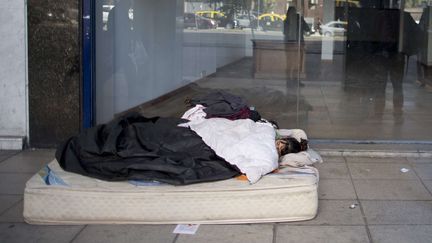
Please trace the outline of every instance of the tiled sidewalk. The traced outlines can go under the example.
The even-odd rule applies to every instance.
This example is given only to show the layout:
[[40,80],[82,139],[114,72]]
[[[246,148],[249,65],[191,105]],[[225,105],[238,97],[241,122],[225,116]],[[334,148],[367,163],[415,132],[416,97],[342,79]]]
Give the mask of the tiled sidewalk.
[[[201,225],[196,235],[178,235],[171,233],[176,225],[90,225],[68,226],[39,226],[25,224],[22,217],[22,196],[25,183],[44,164],[52,160],[54,154],[54,150],[29,150],[21,152],[0,151],[0,242],[104,242],[160,242],[174,243],[250,242],[269,243],[300,242],[432,242],[432,158],[415,159],[411,158],[375,158],[353,157],[325,157],[323,164],[318,165],[320,173],[319,196],[319,214],[314,220],[302,222],[265,224],[219,225]],[[402,167],[410,170],[407,172],[401,172]],[[349,207],[354,204],[358,205],[354,208]]]

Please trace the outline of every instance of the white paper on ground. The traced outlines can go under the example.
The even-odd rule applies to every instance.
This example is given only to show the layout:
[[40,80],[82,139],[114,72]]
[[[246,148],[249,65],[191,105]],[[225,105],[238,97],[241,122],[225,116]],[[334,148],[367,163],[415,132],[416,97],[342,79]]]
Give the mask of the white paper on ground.
[[406,168],[402,168],[399,170],[403,173],[409,172],[410,170]]
[[174,230],[173,233],[180,234],[195,234],[199,227],[199,224],[178,224]]

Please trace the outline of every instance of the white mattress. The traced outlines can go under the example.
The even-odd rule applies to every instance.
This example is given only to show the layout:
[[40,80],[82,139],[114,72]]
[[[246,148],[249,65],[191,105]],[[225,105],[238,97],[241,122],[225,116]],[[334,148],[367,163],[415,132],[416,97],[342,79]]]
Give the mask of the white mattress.
[[252,185],[247,181],[232,179],[221,181],[183,186],[162,185],[150,186],[137,186],[127,182],[107,182],[63,171],[56,161],[49,163],[49,168],[68,185],[47,185],[38,172],[27,182],[24,195],[24,217],[26,222],[34,224],[170,224],[191,223],[202,224],[280,222],[306,220],[314,218],[317,212],[318,200],[318,171],[312,167],[301,169],[285,168],[276,173],[264,176],[258,183]]

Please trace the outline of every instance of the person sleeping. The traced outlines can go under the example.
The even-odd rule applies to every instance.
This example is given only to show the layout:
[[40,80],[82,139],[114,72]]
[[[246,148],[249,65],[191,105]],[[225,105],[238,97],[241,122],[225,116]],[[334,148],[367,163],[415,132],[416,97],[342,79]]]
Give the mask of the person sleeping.
[[275,142],[277,151],[279,156],[280,157],[285,155],[289,153],[298,153],[302,151],[306,151],[308,148],[308,141],[302,138],[300,142],[296,139],[292,137],[279,137],[281,138],[277,138]]

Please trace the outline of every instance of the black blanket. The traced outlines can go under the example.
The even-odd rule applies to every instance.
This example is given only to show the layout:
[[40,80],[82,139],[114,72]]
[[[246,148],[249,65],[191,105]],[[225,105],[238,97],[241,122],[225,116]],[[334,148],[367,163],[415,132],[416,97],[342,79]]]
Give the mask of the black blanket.
[[188,128],[176,126],[187,121],[181,119],[173,118],[147,118],[135,113],[114,120],[107,124],[98,126],[88,129],[79,135],[69,139],[59,146],[56,152],[56,159],[64,170],[100,179],[112,181],[129,180],[136,180],[157,181],[177,185],[211,181],[227,179],[239,174],[239,170],[217,156],[213,150],[203,142],[197,134]]

